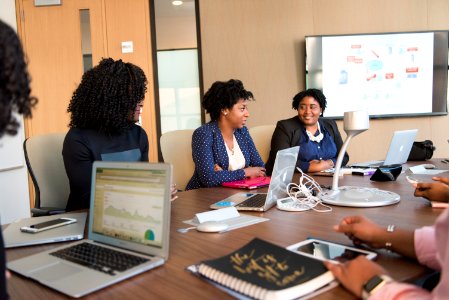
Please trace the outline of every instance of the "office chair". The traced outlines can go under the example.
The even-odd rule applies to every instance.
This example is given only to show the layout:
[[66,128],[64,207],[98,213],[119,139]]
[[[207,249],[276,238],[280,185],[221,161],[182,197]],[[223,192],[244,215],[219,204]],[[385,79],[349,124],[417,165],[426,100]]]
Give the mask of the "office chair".
[[62,150],[65,133],[56,133],[29,137],[24,141],[23,146],[26,164],[35,190],[35,199],[34,207],[31,211],[33,217],[64,213],[70,190],[68,178],[65,171],[62,154]]
[[249,128],[249,132],[260,155],[263,161],[267,162],[269,155],[271,147],[271,138],[276,126],[274,125],[259,125],[261,126],[256,126]]
[[173,164],[173,179],[179,190],[185,190],[187,184],[193,174],[195,167],[192,156],[191,140],[192,140],[193,129],[187,129],[183,130],[177,130],[164,133],[160,139],[161,150],[164,162]]

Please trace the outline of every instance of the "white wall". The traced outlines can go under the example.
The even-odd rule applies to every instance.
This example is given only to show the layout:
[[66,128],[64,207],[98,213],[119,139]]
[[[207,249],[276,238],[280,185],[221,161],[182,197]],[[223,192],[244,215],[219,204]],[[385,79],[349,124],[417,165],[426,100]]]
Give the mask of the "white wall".
[[[10,170],[0,170],[0,220],[1,224],[9,223],[19,218],[28,217],[30,216],[29,194],[28,186],[27,171],[23,156],[22,158],[21,166]],[[16,23],[15,4],[15,0],[0,0],[0,19],[7,23],[15,29],[17,28]],[[21,146],[24,139],[23,121],[22,125],[17,135],[13,137],[1,138],[0,144],[5,143],[7,139],[14,139],[17,146],[16,152],[24,153]],[[11,159],[8,157],[0,156],[0,160],[6,160]]]

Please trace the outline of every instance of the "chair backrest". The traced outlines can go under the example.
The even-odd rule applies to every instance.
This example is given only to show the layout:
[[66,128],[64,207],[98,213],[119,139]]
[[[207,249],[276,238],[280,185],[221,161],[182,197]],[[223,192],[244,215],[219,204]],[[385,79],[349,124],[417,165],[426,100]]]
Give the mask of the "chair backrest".
[[54,208],[60,208],[65,209],[70,191],[69,182],[66,173],[63,161],[62,152],[63,143],[66,133],[56,133],[34,136],[24,140],[24,151],[26,163],[35,189],[35,208],[47,207]]
[[274,125],[259,125],[261,126],[256,126],[249,128],[249,132],[261,157],[264,162],[267,162],[269,155],[271,147],[271,138],[276,126]]
[[176,184],[178,189],[185,190],[187,184],[193,174],[195,167],[192,156],[192,150],[191,145],[193,129],[187,129],[183,130],[177,130],[164,133],[160,139],[161,150],[164,162],[173,164],[173,179]]

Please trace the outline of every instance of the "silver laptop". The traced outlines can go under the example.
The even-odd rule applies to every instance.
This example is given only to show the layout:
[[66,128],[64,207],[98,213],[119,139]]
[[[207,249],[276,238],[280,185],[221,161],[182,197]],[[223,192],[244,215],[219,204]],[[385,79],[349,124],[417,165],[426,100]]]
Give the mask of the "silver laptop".
[[[82,239],[84,237],[85,225],[87,216],[87,212],[81,213],[68,213],[42,217],[37,218],[35,217],[21,219],[8,225],[8,227],[3,231],[4,243],[6,248],[26,246],[41,244],[67,241],[78,240]],[[78,221],[75,223],[52,229],[32,234],[20,231],[20,228],[32,225],[41,222],[53,220],[60,218],[73,218]]]
[[72,297],[80,297],[94,291],[161,265],[167,260],[169,252],[170,196],[170,189],[172,170],[169,164],[102,162],[93,163],[91,199],[89,218],[88,240],[80,241],[58,248],[7,263],[8,269],[30,278]]
[[411,130],[395,131],[391,141],[389,149],[385,160],[373,161],[352,164],[352,167],[359,168],[370,168],[382,166],[387,165],[400,164],[404,164],[407,160],[416,137],[418,129],[413,129]]
[[210,208],[214,209],[218,209],[226,207],[233,206],[238,210],[253,211],[266,211],[276,204],[278,199],[281,199],[287,197],[286,189],[288,184],[291,183],[296,165],[298,153],[299,153],[299,146],[280,150],[277,153],[269,187],[267,193],[238,193],[211,205]]

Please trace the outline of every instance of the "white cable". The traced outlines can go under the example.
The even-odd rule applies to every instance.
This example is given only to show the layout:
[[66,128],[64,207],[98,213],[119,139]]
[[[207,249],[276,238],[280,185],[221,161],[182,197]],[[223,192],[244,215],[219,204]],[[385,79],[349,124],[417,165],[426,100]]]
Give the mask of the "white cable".
[[[300,204],[300,206],[305,208],[302,210],[309,210],[311,209],[318,212],[331,212],[332,208],[322,203],[320,199],[313,195],[322,192],[320,185],[310,176],[306,174],[299,168],[297,168],[300,173],[300,178],[298,184],[292,183],[288,184],[286,190],[288,196],[296,202]],[[324,208],[322,209],[317,208],[318,205]]]

